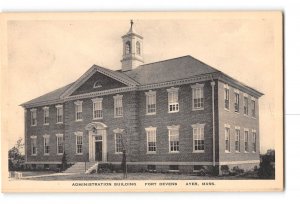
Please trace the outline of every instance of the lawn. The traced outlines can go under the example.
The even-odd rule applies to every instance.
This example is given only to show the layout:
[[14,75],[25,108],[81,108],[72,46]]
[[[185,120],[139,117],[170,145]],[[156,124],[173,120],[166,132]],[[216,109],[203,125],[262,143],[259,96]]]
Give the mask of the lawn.
[[30,177],[26,178],[24,175],[22,179],[35,180],[47,181],[58,180],[224,180],[228,179],[229,180],[233,179],[237,180],[246,179],[251,179],[249,178],[233,176],[204,176],[190,175],[184,174],[164,173],[166,174],[160,173],[128,173],[127,178],[128,179],[123,179],[123,173],[103,173],[99,174],[95,173],[96,174],[76,174],[62,175],[56,174],[39,177]]

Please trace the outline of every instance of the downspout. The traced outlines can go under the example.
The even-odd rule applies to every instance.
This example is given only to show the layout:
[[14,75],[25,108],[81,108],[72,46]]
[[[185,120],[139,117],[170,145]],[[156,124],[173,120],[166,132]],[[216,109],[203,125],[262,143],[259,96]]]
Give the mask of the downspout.
[[213,81],[213,77],[211,82],[212,92],[212,120],[213,136],[213,165],[214,167],[216,163],[215,159],[216,161],[215,156],[215,113],[214,108],[215,110],[214,103],[214,93],[215,81]]
[[27,110],[24,106],[24,122],[25,126],[24,129],[25,133],[24,136],[25,134],[24,139],[24,147],[25,161],[25,165],[27,162]]

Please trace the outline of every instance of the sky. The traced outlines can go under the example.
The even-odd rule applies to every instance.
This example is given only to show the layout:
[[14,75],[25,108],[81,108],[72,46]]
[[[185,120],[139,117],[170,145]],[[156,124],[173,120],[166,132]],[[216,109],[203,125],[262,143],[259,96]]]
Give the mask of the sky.
[[136,31],[144,37],[143,46],[145,64],[162,60],[188,55],[192,56],[246,84],[264,94],[259,101],[260,119],[260,131],[261,153],[270,148],[274,148],[279,140],[274,138],[282,136],[282,66],[278,58],[282,58],[280,42],[282,38],[278,24],[278,18],[274,18],[274,15],[228,14],[224,13],[220,15],[211,14],[187,15],[181,14],[164,15],[138,14],[132,15],[128,13],[123,15],[98,14],[88,15],[71,15],[67,16],[51,15],[29,18],[13,18],[7,22],[7,64],[2,71],[2,114],[2,133],[9,146],[13,146],[19,137],[24,137],[24,109],[18,105],[75,81],[94,64],[114,70],[121,68],[122,46],[122,36],[129,30],[131,17],[133,18]]

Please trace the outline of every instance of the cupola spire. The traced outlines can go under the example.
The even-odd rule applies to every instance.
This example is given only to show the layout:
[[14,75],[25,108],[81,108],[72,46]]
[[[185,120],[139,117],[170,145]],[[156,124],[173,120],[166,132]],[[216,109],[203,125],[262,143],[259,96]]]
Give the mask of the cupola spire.
[[130,28],[127,34],[123,36],[122,35],[123,45],[123,56],[121,61],[122,63],[122,71],[128,71],[133,69],[143,64],[143,49],[142,51],[143,45],[143,37],[137,33],[134,29],[134,24],[133,20],[130,20]]

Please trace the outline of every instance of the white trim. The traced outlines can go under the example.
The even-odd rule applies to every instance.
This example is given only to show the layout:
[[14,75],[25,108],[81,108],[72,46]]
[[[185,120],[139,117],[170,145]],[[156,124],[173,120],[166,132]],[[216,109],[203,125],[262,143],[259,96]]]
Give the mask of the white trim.
[[114,139],[115,145],[115,149],[114,153],[117,154],[121,154],[124,152],[122,151],[120,152],[119,150],[117,153],[117,136],[116,138],[117,134],[120,134],[121,136],[122,141],[124,136],[122,133],[123,133],[123,129],[118,129],[120,128],[116,129],[115,128],[116,132],[114,132]]
[[[156,91],[149,90],[148,92],[145,92],[146,98],[146,115],[155,115],[156,113],[157,100],[156,99]],[[149,114],[148,104],[149,106],[149,100],[151,97],[155,97],[154,98],[153,100],[155,101],[154,105],[155,103],[155,112],[150,112]]]
[[[190,126],[193,128],[193,148],[192,146],[193,150],[193,153],[204,153],[205,151],[205,124],[204,124],[196,123],[198,124],[194,124]],[[204,146],[204,150],[195,150],[195,140],[194,129],[199,129],[197,128],[203,129],[203,136]]]
[[[114,96],[113,95],[114,101],[114,118],[119,118],[123,117],[124,113],[123,104],[123,95],[118,94]],[[117,115],[116,108],[117,108],[116,105],[118,100],[122,101],[121,102],[121,107],[117,107],[120,108],[122,108],[122,115]]]
[[[201,84],[197,83],[193,85],[191,85],[192,91],[192,110],[195,111],[200,110],[204,110],[204,84]],[[195,108],[194,100],[195,98],[195,93],[194,95],[195,91],[194,93],[195,90],[200,90],[200,102],[202,98],[203,100],[203,102],[202,107],[199,107]]]
[[73,102],[75,103],[73,104],[78,105],[82,105],[83,101],[82,100],[78,100]]
[[226,128],[230,128],[230,125],[228,124],[224,124],[225,129]]
[[33,135],[29,137],[32,139],[36,139],[38,137],[34,135]]
[[113,131],[115,134],[118,133],[120,134],[123,133],[124,129],[116,128],[118,129],[114,129]]
[[[64,112],[63,105],[59,104],[55,106],[56,108],[56,124],[63,124],[64,118],[63,119],[64,115]],[[62,109],[62,116],[61,114],[62,117],[62,121],[58,121],[58,113],[59,109]]]
[[[63,141],[63,134],[59,133],[60,134],[56,134],[56,148],[57,152],[56,150],[57,155],[63,155],[63,153],[60,153],[58,151],[58,138],[62,138]],[[64,144],[63,145],[63,151],[64,153]],[[64,143],[64,141],[62,142]]]
[[180,142],[178,148],[179,148],[179,150],[179,151],[171,151],[171,147],[170,142],[171,142],[170,137],[170,131],[173,130],[177,130],[178,132],[178,142],[180,141],[179,139],[180,135],[179,131],[180,125],[174,125],[170,126],[167,126],[168,132],[168,137],[169,149],[169,153],[178,153],[180,152]]
[[[146,128],[145,127],[146,135],[146,143],[147,141],[146,146],[147,150],[146,153],[149,154],[156,154],[157,150],[156,152],[157,148],[157,135],[156,133],[157,127],[154,127],[150,126]],[[154,134],[155,138],[155,151],[149,151],[149,147],[148,145],[149,139],[148,135],[149,137],[148,133],[153,132],[154,130],[155,136]]]
[[[49,156],[50,154],[50,135],[46,134],[44,135],[43,136],[44,140],[43,141],[43,151],[44,149],[43,153],[44,151],[44,156]],[[45,150],[46,145],[45,147],[45,141],[48,140],[48,142],[49,142],[47,146],[49,147],[49,152],[47,153],[45,152],[46,148]]]
[[63,93],[62,93],[60,97],[61,99],[69,96],[77,89],[88,80],[91,76],[97,72],[98,72],[118,81],[125,84],[129,86],[134,86],[138,84],[132,80],[133,81],[124,78],[115,73],[108,71],[107,71],[101,67],[95,67],[95,64],[78,79]]
[[[75,139],[75,149],[76,147],[75,151],[75,155],[83,155],[83,132],[76,131],[78,132],[74,132],[76,138]],[[77,137],[82,137],[81,141],[82,141],[81,147],[81,151],[79,154],[78,151],[78,147],[77,149],[78,142]]]
[[97,85],[95,84],[97,83],[101,81],[102,80],[98,80],[94,82],[93,87],[94,88],[102,88],[102,85],[101,84]]
[[234,93],[240,94],[239,93],[241,92],[237,89],[234,89]]
[[[93,120],[96,120],[103,119],[103,103],[102,105],[103,98],[94,98],[92,99],[91,99],[93,103],[93,111],[92,109],[93,113],[92,111]],[[95,104],[98,103],[99,103],[100,109],[97,111],[100,111],[100,115],[101,113],[100,117],[95,117]]]

